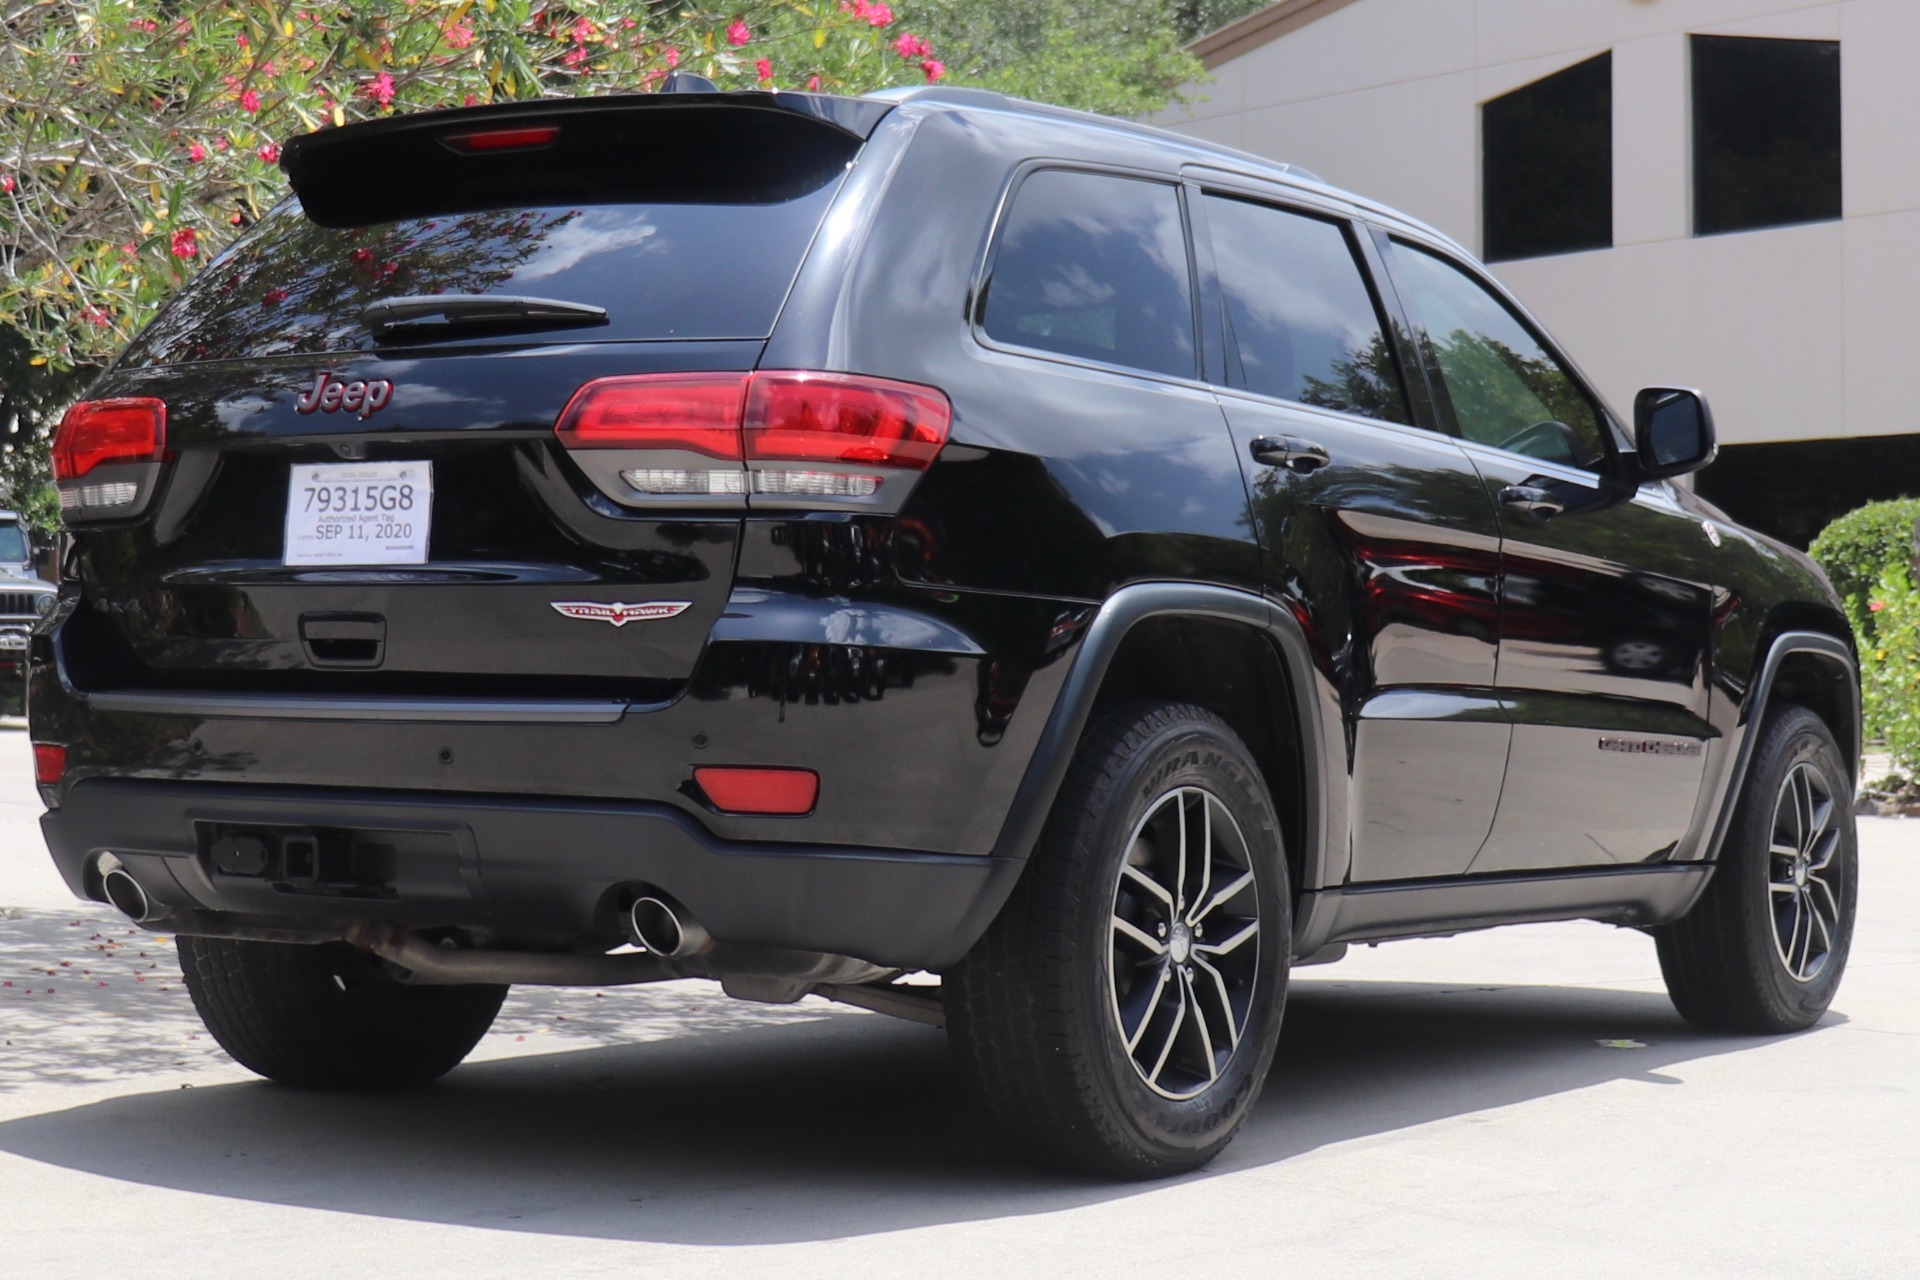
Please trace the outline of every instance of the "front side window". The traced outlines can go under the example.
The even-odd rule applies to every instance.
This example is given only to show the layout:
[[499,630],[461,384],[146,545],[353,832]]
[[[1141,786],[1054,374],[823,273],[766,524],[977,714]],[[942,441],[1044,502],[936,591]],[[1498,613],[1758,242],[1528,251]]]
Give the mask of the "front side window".
[[1256,393],[1399,423],[1411,420],[1393,351],[1345,231],[1333,222],[1235,198],[1206,196],[1207,223],[1225,303],[1233,381]]
[[1468,274],[1441,258],[1398,241],[1393,270],[1404,299],[1422,323],[1430,361],[1440,374],[1439,391],[1465,440],[1552,462],[1593,470],[1605,462],[1605,425],[1595,405],[1573,377],[1504,303]]
[[1191,277],[1177,189],[1171,185],[1082,171],[1042,170],[1031,174],[1020,186],[1003,227],[981,320],[986,335],[998,342],[1183,378],[1196,377]]

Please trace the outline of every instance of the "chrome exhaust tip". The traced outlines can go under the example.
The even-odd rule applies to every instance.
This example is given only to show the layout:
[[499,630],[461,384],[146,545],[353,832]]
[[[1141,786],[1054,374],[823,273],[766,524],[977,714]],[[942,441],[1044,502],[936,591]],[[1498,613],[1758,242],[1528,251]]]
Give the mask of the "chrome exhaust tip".
[[663,895],[639,897],[634,903],[629,912],[630,933],[636,943],[649,953],[665,958],[684,958],[702,954],[713,948],[714,940],[679,904]]
[[102,873],[102,890],[110,903],[136,923],[147,923],[154,915],[154,905],[143,887],[123,867],[115,866]]

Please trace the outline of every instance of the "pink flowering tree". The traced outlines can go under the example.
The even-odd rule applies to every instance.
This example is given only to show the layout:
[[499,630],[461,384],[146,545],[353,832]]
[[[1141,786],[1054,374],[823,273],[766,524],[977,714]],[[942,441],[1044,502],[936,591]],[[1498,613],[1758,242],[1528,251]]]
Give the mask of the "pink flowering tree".
[[404,111],[550,96],[653,91],[676,69],[708,76],[723,88],[861,92],[891,84],[936,81],[945,71],[932,50],[889,5],[868,0],[571,0],[362,0],[317,4],[280,0],[37,0],[0,9],[0,498],[51,520],[44,461],[49,422],[90,373],[146,324],[172,290],[286,194],[278,148],[289,135]]
[[292,134],[401,111],[547,96],[653,90],[676,68],[708,76],[724,87],[849,92],[940,78],[945,68],[889,6],[865,0],[732,0],[727,4],[579,0],[563,5],[524,0],[355,0],[351,6],[290,3],[161,3],[157,0],[42,0],[7,12],[0,62],[0,322],[26,342],[33,362],[58,368],[96,364],[126,341],[185,277],[284,195],[278,146]]

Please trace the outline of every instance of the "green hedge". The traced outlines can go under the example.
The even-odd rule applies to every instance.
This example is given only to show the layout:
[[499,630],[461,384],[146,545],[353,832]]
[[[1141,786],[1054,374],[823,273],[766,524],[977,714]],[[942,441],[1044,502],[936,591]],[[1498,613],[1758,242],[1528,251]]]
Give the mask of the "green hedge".
[[1886,744],[1897,772],[1920,777],[1920,591],[1915,588],[1912,571],[1915,519],[1920,516],[1920,499],[1872,503],[1835,520],[1811,543],[1810,552],[1832,579],[1843,600],[1857,636],[1861,667],[1863,716],[1867,738]]
[[1877,612],[1869,606],[1889,570],[1899,570],[1903,583],[1908,577],[1908,569],[1914,553],[1915,520],[1920,518],[1920,498],[1870,503],[1831,522],[1808,547],[1811,555],[1826,571],[1843,600],[1863,649],[1877,633]]

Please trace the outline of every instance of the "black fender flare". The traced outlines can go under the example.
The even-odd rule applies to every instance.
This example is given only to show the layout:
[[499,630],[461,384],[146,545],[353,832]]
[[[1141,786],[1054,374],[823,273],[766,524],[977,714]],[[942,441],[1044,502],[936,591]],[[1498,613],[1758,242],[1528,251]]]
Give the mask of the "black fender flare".
[[1786,658],[1797,653],[1810,653],[1842,674],[1848,693],[1849,722],[1835,735],[1856,777],[1860,766],[1863,730],[1859,682],[1855,654],[1846,642],[1825,632],[1789,631],[1776,636],[1768,648],[1731,737],[1736,737],[1710,831],[1700,850],[1700,860],[1717,861],[1744,785],[1758,738],[1757,730],[1769,709],[1777,676]]
[[1306,812],[1301,815],[1303,884],[1293,886],[1300,895],[1325,885],[1332,851],[1345,834],[1331,830],[1335,817],[1344,820],[1345,804],[1334,792],[1345,772],[1336,762],[1345,756],[1337,703],[1322,688],[1305,631],[1291,613],[1258,594],[1224,587],[1180,582],[1152,582],[1127,585],[1106,598],[1087,627],[992,850],[993,868],[986,887],[942,951],[958,958],[983,934],[1011,894],[1040,835],[1114,658],[1133,627],[1151,618],[1174,616],[1205,618],[1244,624],[1267,637],[1274,645],[1285,670],[1299,734]]

